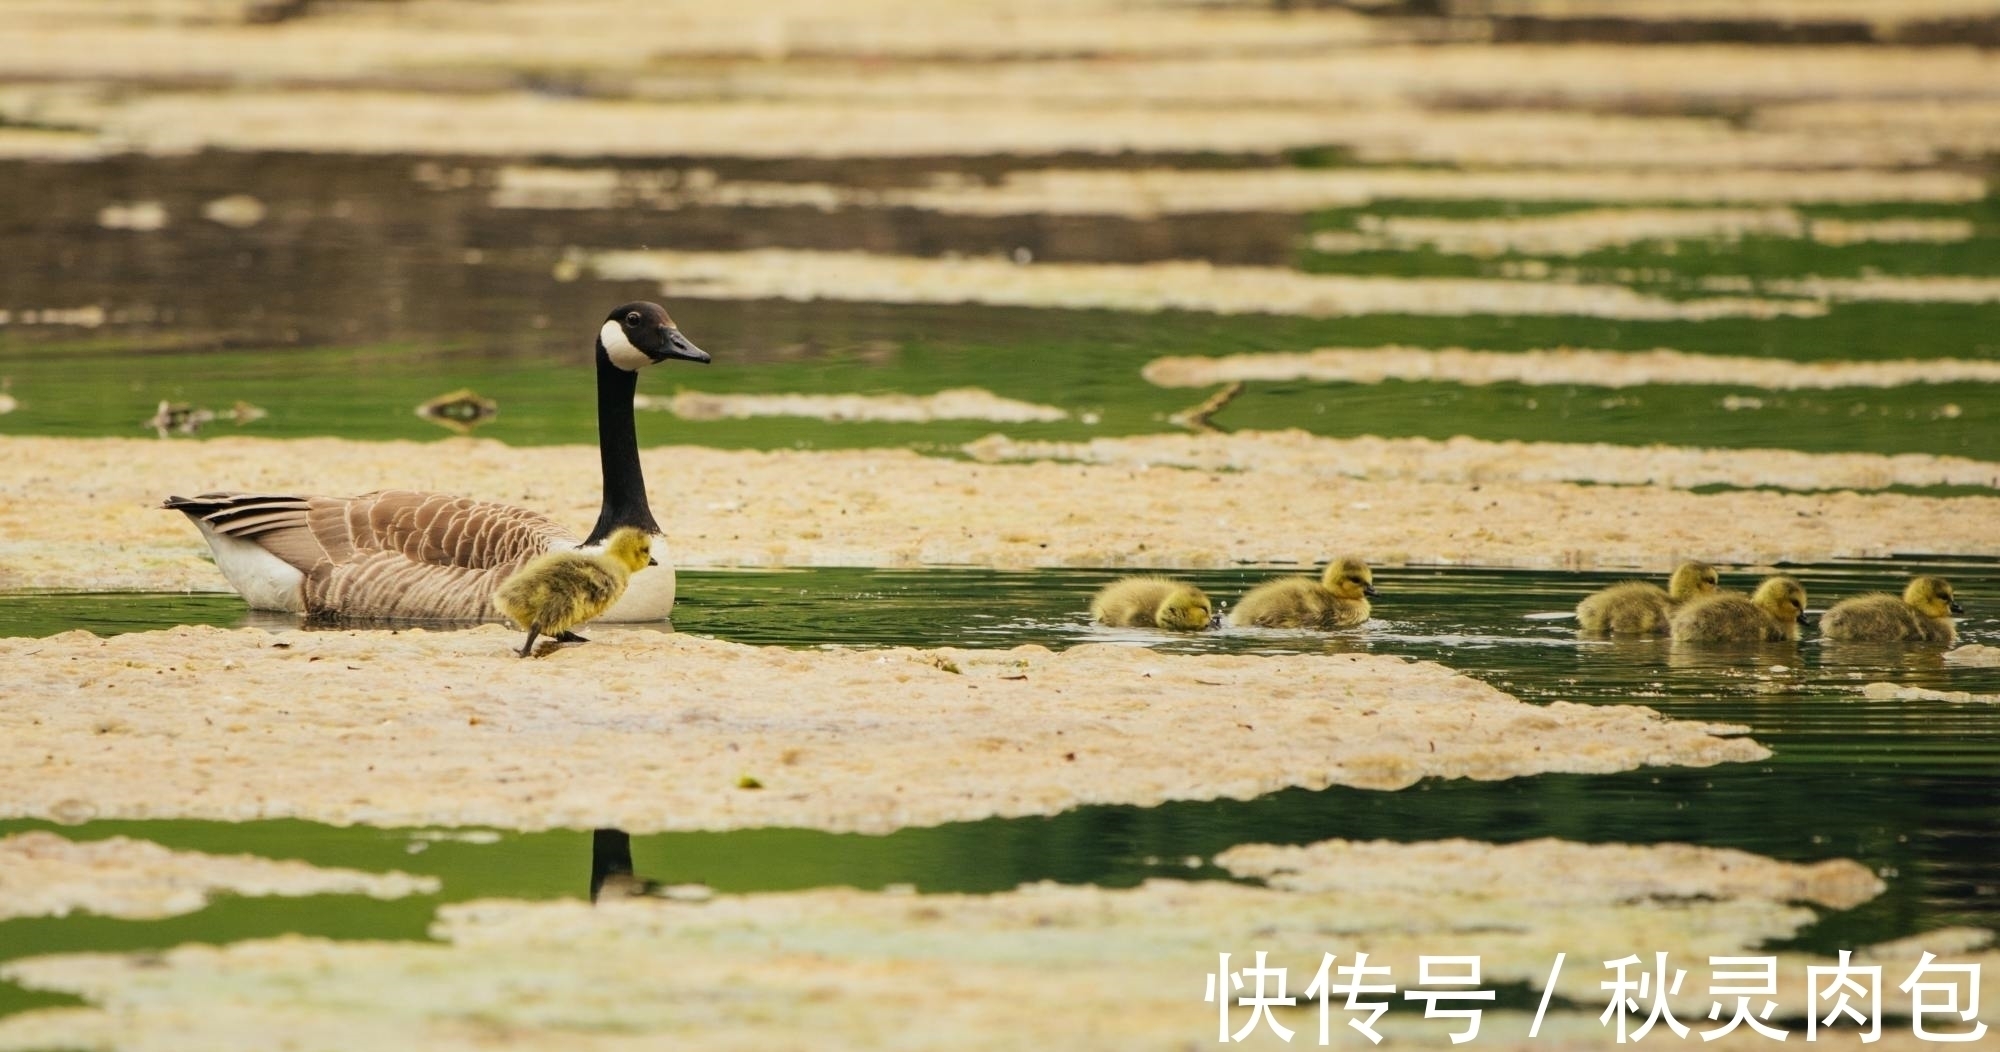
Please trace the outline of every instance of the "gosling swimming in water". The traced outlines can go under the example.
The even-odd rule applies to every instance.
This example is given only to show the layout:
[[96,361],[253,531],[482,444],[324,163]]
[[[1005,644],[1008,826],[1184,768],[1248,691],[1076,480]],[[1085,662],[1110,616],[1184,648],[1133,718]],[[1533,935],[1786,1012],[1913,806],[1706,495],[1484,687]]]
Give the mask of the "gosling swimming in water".
[[586,642],[569,629],[599,617],[625,593],[630,575],[652,564],[649,534],[635,527],[623,527],[611,533],[601,555],[579,550],[555,551],[538,556],[502,583],[493,597],[494,607],[528,632],[519,654],[524,658],[530,655],[538,635],[547,634],[559,642]]
[[1667,633],[1674,609],[1695,597],[1715,592],[1718,584],[1717,571],[1707,563],[1688,561],[1680,564],[1671,576],[1668,589],[1664,590],[1649,582],[1631,581],[1616,584],[1586,597],[1575,609],[1582,632],[1599,635],[1655,635]]
[[1843,600],[1829,609],[1820,620],[1821,632],[1825,639],[1843,641],[1911,641],[1953,643],[1958,635],[1949,615],[1964,613],[1949,582],[1939,577],[1918,576],[1911,579],[1901,597],[1886,593],[1873,593]]
[[1202,631],[1210,626],[1213,616],[1212,602],[1204,592],[1183,582],[1157,576],[1133,576],[1119,579],[1103,587],[1092,600],[1090,610],[1093,619],[1106,625],[1124,627],[1153,627],[1176,631]]
[[1699,597],[1681,606],[1674,614],[1670,624],[1672,636],[1675,640],[1695,642],[1771,642],[1794,641],[1799,638],[1799,626],[1805,623],[1806,592],[1798,582],[1790,577],[1774,576],[1763,581],[1751,597],[1729,591]]
[[1337,629],[1358,626],[1369,619],[1371,608],[1368,598],[1376,596],[1370,568],[1359,558],[1344,557],[1331,562],[1318,581],[1304,576],[1278,578],[1255,587],[1232,608],[1227,622],[1234,626],[1253,626],[1283,628]]

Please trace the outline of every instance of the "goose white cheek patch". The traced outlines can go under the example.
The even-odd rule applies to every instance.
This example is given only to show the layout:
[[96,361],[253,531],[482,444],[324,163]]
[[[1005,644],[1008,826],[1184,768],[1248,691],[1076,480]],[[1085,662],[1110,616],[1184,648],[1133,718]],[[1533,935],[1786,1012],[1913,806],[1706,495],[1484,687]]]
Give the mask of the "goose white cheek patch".
[[614,320],[607,320],[600,330],[600,340],[611,362],[620,368],[630,371],[636,371],[653,363],[652,359],[633,345],[624,334],[619,324]]

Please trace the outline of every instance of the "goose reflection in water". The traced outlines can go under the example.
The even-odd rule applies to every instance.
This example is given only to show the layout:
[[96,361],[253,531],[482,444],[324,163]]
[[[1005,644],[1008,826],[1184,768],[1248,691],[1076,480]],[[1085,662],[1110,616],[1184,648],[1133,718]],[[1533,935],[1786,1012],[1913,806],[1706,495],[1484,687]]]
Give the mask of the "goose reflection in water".
[[656,898],[687,902],[705,901],[713,896],[713,890],[702,884],[666,884],[635,874],[632,857],[630,836],[624,831],[613,828],[600,828],[593,831],[592,860],[589,888],[591,901],[643,898]]

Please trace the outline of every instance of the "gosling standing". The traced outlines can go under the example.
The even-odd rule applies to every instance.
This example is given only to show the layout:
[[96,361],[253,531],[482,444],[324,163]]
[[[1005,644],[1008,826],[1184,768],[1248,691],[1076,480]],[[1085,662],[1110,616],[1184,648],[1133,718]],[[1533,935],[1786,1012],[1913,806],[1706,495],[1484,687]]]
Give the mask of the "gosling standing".
[[501,584],[493,599],[494,607],[528,632],[519,654],[528,657],[539,634],[548,634],[559,642],[587,642],[570,630],[603,614],[625,591],[631,574],[653,564],[650,553],[650,536],[636,527],[624,527],[612,532],[601,554],[580,550],[550,552],[535,558]]
[[1670,624],[1672,637],[1676,640],[1695,642],[1771,642],[1794,641],[1799,638],[1799,626],[1805,623],[1806,592],[1796,579],[1775,575],[1763,581],[1751,597],[1729,591],[1699,597],[1681,606],[1674,614]]
[[1822,635],[1829,640],[1850,641],[1912,641],[1950,643],[1956,640],[1955,626],[1949,615],[1964,613],[1949,582],[1939,577],[1917,576],[1911,579],[1900,598],[1888,593],[1873,593],[1847,599],[1836,604],[1825,613],[1820,622]]
[[1668,589],[1664,590],[1649,582],[1631,581],[1616,584],[1586,597],[1576,608],[1580,628],[1585,634],[1656,635],[1667,633],[1674,609],[1695,597],[1715,592],[1718,584],[1717,571],[1707,563],[1688,561],[1680,564],[1671,576]]
[[1337,629],[1357,626],[1368,620],[1372,608],[1368,599],[1377,595],[1370,568],[1359,558],[1343,557],[1329,564],[1319,580],[1301,576],[1281,578],[1261,584],[1245,595],[1228,614],[1229,625],[1286,628]]
[[1205,593],[1189,584],[1167,578],[1151,576],[1131,576],[1114,581],[1102,588],[1091,601],[1090,610],[1093,619],[1107,625],[1125,627],[1152,627],[1176,631],[1200,631],[1209,628],[1213,617],[1212,603]]

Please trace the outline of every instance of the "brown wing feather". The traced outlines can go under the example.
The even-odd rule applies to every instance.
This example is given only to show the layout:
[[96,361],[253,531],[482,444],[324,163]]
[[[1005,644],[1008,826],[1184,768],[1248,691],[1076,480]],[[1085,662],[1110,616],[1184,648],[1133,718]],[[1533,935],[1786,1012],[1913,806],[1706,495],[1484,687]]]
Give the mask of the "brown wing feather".
[[305,597],[308,611],[349,616],[454,619],[491,619],[490,598],[498,583],[529,559],[557,545],[577,543],[575,535],[554,520],[525,508],[435,493],[389,490],[348,498],[214,492],[194,498],[169,498],[165,506],[185,513],[222,534],[255,542],[306,575]]

